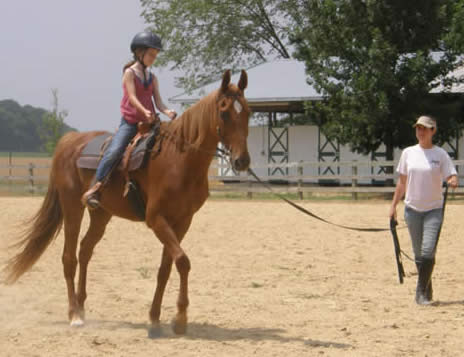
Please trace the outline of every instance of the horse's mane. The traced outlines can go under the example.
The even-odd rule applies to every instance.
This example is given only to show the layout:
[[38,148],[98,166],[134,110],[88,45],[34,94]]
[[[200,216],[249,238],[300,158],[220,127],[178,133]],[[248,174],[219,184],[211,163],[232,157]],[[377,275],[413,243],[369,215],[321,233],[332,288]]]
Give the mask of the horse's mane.
[[171,139],[182,152],[189,146],[198,147],[207,140],[209,135],[215,131],[218,114],[217,107],[218,90],[212,92],[190,107],[178,118],[170,122],[163,122],[161,126],[161,135]]

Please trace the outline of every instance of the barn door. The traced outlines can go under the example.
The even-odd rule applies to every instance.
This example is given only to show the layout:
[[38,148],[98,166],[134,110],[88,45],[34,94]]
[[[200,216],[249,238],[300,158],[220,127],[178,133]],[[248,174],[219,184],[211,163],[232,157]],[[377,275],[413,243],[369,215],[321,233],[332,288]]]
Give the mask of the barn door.
[[[340,146],[337,140],[330,140],[324,136],[321,132],[319,127],[318,134],[318,162],[327,162],[327,165],[320,165],[318,168],[318,176],[327,175],[340,175],[340,166],[333,163],[340,162]],[[318,179],[319,183],[324,184],[334,184],[339,182],[339,180],[331,179]]]
[[[288,175],[288,168],[286,165],[288,162],[288,149],[289,145],[288,136],[288,128],[279,128],[269,127],[268,134],[268,163],[274,166],[268,168],[268,176],[284,176]],[[280,163],[283,166],[279,166]]]
[[[377,151],[371,153],[371,161],[385,161],[386,159],[386,151]],[[388,166],[374,166],[376,167],[371,167],[371,174],[374,175],[384,175],[388,174],[387,169]],[[382,186],[386,184],[386,180],[384,179],[377,179],[373,178],[371,181],[372,186],[373,185],[380,185]],[[397,168],[393,168],[394,171]]]

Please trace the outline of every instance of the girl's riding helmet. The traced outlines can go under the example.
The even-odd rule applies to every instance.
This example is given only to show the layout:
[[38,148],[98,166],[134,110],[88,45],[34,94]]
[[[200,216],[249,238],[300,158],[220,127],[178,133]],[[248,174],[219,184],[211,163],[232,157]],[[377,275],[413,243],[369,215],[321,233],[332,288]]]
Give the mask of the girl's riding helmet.
[[163,49],[162,46],[162,42],[160,37],[153,33],[148,31],[142,31],[144,32],[137,33],[134,37],[132,41],[130,46],[131,52],[133,52],[138,48],[152,48],[157,49],[161,51]]

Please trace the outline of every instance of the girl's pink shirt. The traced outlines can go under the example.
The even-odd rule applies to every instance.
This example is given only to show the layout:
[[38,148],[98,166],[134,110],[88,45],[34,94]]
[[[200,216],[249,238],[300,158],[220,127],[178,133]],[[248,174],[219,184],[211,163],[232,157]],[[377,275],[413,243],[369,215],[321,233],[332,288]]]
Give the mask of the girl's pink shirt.
[[[150,72],[150,79],[149,84],[146,89],[141,79],[134,74],[135,76],[135,81],[136,97],[145,108],[149,110],[154,114],[155,110],[152,99],[153,91],[153,76]],[[120,107],[121,113],[124,118],[128,123],[133,124],[140,122],[146,121],[144,114],[140,112],[130,103],[129,96],[127,90],[123,84],[123,97],[121,101]]]

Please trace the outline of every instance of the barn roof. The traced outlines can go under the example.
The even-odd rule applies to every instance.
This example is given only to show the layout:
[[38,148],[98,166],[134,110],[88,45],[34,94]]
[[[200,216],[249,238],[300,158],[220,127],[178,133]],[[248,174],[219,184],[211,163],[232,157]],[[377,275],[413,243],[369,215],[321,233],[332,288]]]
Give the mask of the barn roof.
[[[464,94],[464,82],[460,82],[462,83],[457,83],[452,85],[450,89],[445,91],[445,92],[449,93]],[[461,66],[452,72],[447,76],[452,77],[462,80],[460,81],[464,81],[464,66]],[[431,93],[439,93],[444,91],[444,87],[440,85],[432,90]]]
[[[253,111],[302,111],[302,102],[307,101],[321,100],[322,96],[307,82],[307,76],[305,72],[305,63],[300,61],[282,59],[271,62],[266,62],[260,65],[247,69],[248,79],[248,86],[246,90],[246,96],[248,104]],[[222,78],[206,85],[194,90],[190,93],[186,92],[168,99],[171,103],[192,104],[196,102],[205,95],[220,87]],[[237,83],[241,73],[237,73],[232,76],[232,82]]]
[[[246,90],[247,101],[252,111],[257,112],[303,112],[303,102],[308,101],[322,100],[324,98],[307,81],[308,77],[305,71],[305,63],[292,59],[280,59],[272,62],[266,62],[251,68],[247,70],[248,78],[248,87]],[[207,94],[220,87],[221,79],[215,81],[196,89],[191,92],[185,92],[176,96],[169,98],[169,102],[180,104],[193,104]],[[452,93],[464,93],[464,83],[454,85],[445,92]],[[464,81],[464,66],[459,68],[450,74],[456,77],[461,77]],[[232,82],[237,83],[239,79],[240,73],[237,73],[232,76]],[[440,86],[431,91],[431,93],[438,93],[443,92],[443,87]]]

